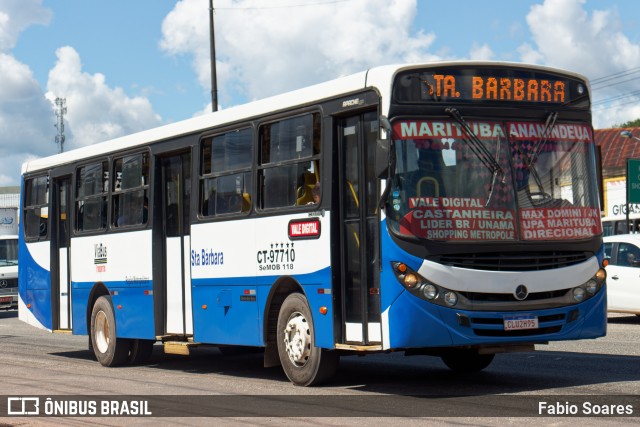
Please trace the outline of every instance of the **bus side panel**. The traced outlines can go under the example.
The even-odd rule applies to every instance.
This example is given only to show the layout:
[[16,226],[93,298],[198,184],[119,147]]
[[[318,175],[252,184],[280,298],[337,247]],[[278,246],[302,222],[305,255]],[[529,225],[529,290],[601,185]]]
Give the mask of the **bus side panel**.
[[154,317],[154,310],[153,293],[148,291],[152,289],[152,283],[149,281],[145,283],[136,283],[137,286],[127,286],[127,283],[113,283],[110,289],[112,292],[112,302],[116,319],[116,333],[117,337],[124,338],[149,339],[155,340]]
[[[315,329],[314,346],[331,349],[335,348],[333,321],[334,319],[330,256],[331,252],[331,213],[326,211],[311,213],[307,212],[263,218],[256,221],[256,230],[261,231],[255,234],[256,249],[251,260],[260,283],[292,279],[301,286],[308,303]],[[328,311],[326,315],[319,314],[321,305],[327,307]],[[305,235],[300,237],[297,233]]]
[[72,238],[71,245],[72,307],[74,334],[88,334],[86,315],[92,309],[88,306],[90,293],[97,283],[102,283],[110,291],[116,319],[117,336],[125,338],[155,339],[154,322],[152,272],[152,237],[151,230],[136,231]]
[[[152,289],[151,281],[147,281],[135,286],[127,286],[130,284],[119,282],[105,283],[110,292],[116,320],[116,335],[122,338],[155,339],[153,293],[148,291]],[[73,283],[72,289],[73,331],[73,335],[88,335],[87,314],[89,298],[93,287],[93,283]]]
[[[331,284],[331,268],[328,267],[317,272],[302,276],[296,277],[303,286],[304,291],[308,301],[310,310],[313,317],[315,332],[315,339],[314,346],[322,348],[333,349],[335,342],[333,334],[333,320],[335,317]],[[320,308],[324,306],[327,310],[327,314],[321,314]]]
[[19,243],[19,271],[18,275],[19,291],[19,319],[31,325],[48,330],[52,330],[52,304],[51,297],[50,266],[49,258],[50,254],[50,246],[48,241],[26,244],[21,231],[21,237]]
[[194,340],[205,343],[239,345],[258,346],[262,345],[261,331],[258,313],[258,293],[255,285],[247,285],[252,280],[247,278],[243,280],[229,280],[227,284],[213,285],[225,280],[201,280],[194,284],[193,292],[194,310]]
[[[291,215],[191,225],[191,268],[193,288],[194,328],[194,341],[223,344],[264,345],[263,328],[266,304],[273,285],[283,280],[300,284],[308,299],[315,326],[316,345],[326,348],[334,348],[330,270],[329,263],[330,219],[328,214],[318,218],[318,232],[309,239],[293,240],[289,238],[290,220],[309,220],[309,212]],[[323,316],[319,314],[319,306],[326,306],[330,312]]]
[[87,323],[87,307],[89,298],[93,285],[92,283],[79,283],[73,282],[72,285],[72,317],[73,333],[75,335],[87,335],[89,326]]

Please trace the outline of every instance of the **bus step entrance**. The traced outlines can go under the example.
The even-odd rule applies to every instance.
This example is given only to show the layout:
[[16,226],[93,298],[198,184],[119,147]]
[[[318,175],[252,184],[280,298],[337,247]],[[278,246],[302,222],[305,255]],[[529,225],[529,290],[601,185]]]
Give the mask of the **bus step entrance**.
[[199,346],[200,343],[193,342],[193,337],[173,336],[164,336],[156,338],[163,340],[164,350],[164,354],[173,354],[189,356],[190,352],[190,348]]

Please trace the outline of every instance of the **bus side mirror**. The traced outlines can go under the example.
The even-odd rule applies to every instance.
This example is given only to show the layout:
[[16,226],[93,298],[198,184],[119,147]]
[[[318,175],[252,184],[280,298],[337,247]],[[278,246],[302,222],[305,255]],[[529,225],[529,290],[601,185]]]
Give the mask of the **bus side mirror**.
[[385,179],[389,177],[390,172],[389,170],[392,166],[392,157],[390,136],[392,135],[392,128],[391,124],[386,116],[382,115],[379,118],[380,125],[386,134],[386,138],[377,140],[375,152],[375,173],[377,178]]
[[378,139],[376,143],[375,156],[375,171],[376,177],[381,178],[386,178],[388,177],[390,162],[390,139]]

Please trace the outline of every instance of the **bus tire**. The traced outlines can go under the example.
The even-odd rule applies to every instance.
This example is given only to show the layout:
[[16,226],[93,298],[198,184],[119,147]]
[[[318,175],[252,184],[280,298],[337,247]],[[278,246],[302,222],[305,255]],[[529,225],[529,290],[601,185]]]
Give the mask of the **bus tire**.
[[95,356],[95,352],[92,340],[92,335],[93,334],[89,333],[88,338],[88,348],[90,355],[93,360],[97,360]]
[[293,293],[286,298],[279,311],[277,327],[277,342],[279,358],[285,374],[293,384],[300,386],[308,386],[317,385],[330,379],[336,372],[340,358],[336,352],[319,348],[314,345],[314,327],[310,310],[306,299],[301,293]]
[[468,374],[478,372],[484,369],[490,365],[496,354],[479,354],[477,350],[459,349],[455,350],[452,350],[441,356],[442,359],[446,366],[455,372]]
[[143,364],[147,362],[150,358],[152,354],[155,342],[154,340],[136,339],[132,339],[130,342],[130,347],[127,362],[127,364],[134,365]]
[[116,326],[114,313],[110,297],[106,296],[101,296],[96,301],[92,309],[91,322],[91,334],[94,353],[98,361],[104,366],[111,367],[123,365],[127,360],[129,354],[130,346],[129,340],[116,337]]

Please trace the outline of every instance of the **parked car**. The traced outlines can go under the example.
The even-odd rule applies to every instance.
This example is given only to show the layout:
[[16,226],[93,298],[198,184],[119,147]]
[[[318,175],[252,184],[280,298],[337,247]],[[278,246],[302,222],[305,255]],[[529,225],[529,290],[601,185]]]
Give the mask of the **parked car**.
[[622,234],[604,237],[605,251],[605,257],[609,259],[609,264],[606,268],[607,274],[607,296],[609,312],[632,313],[640,316],[640,234]]

